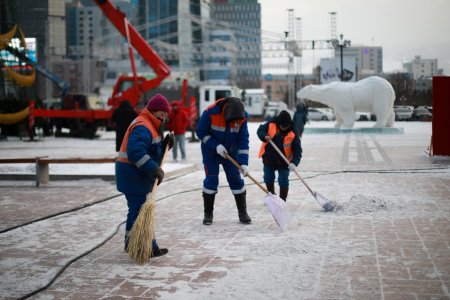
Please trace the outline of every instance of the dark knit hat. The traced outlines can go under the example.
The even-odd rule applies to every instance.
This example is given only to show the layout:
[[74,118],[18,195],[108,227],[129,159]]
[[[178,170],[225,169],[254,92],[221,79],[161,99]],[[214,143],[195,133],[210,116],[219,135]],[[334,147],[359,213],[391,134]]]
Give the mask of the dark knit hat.
[[286,111],[285,110],[281,111],[279,115],[278,115],[276,119],[276,123],[279,125],[283,125],[285,127],[289,127],[293,125],[293,121],[290,114]]
[[225,99],[227,101],[224,107],[224,115],[226,122],[228,122],[236,120],[241,120],[245,118],[245,111],[243,103],[239,98],[231,97],[229,97]]
[[170,106],[168,101],[164,96],[160,94],[157,94],[151,98],[148,102],[147,107],[146,105],[147,110],[152,111],[164,111],[168,113],[170,113]]

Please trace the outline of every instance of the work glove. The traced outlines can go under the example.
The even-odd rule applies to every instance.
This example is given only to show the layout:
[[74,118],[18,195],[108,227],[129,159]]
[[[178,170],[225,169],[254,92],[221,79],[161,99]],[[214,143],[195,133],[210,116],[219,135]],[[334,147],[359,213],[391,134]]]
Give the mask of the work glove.
[[242,175],[245,176],[249,173],[249,167],[246,165],[241,165],[241,168],[239,170]]
[[225,154],[227,154],[228,153],[226,149],[223,145],[219,144],[216,148],[217,153],[223,157],[226,158]]
[[162,168],[158,167],[157,168],[150,172],[150,176],[154,178],[154,179],[158,181],[158,184],[156,185],[160,185],[162,182],[165,174]]
[[292,163],[291,162],[288,166],[288,167],[290,171],[294,171],[296,169],[296,165]]
[[173,148],[174,142],[174,137],[173,133],[168,133],[164,138],[162,144],[164,150],[166,147],[167,144],[169,148],[169,150]]

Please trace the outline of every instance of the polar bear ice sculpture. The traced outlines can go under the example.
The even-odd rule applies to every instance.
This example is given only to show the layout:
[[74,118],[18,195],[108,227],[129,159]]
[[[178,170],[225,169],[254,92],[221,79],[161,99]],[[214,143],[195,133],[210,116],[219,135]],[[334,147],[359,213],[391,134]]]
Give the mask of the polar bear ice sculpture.
[[354,124],[356,111],[367,112],[373,112],[376,116],[377,121],[374,127],[393,127],[395,116],[393,108],[395,97],[395,93],[391,84],[386,80],[380,77],[372,76],[357,82],[333,82],[328,84],[318,85],[309,85],[301,89],[296,95],[300,98],[304,98],[325,104],[334,110],[337,120],[335,126],[336,128],[343,127],[351,128]]

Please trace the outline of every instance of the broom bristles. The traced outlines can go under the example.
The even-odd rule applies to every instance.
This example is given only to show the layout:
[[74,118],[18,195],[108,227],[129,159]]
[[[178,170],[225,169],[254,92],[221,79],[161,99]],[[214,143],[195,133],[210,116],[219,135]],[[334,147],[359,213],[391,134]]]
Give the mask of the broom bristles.
[[142,206],[140,210],[139,214],[131,230],[130,235],[128,247],[128,252],[130,257],[139,263],[143,263],[147,262],[150,257],[152,250],[152,241],[154,238],[154,221],[155,203],[152,191],[147,197],[146,202]]

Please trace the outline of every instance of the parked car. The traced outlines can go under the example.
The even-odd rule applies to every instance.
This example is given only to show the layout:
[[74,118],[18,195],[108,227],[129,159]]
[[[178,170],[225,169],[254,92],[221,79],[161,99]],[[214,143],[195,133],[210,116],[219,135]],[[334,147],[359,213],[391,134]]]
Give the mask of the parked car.
[[395,120],[400,121],[407,120],[411,120],[413,115],[413,113],[410,107],[406,106],[395,106],[394,109],[395,116]]
[[295,112],[287,108],[273,107],[267,107],[266,109],[265,107],[264,118],[265,120],[269,120],[279,115],[280,112],[284,110],[288,112],[291,116],[293,119],[294,113]]
[[324,110],[326,109],[314,108],[308,108],[308,120],[323,120],[325,121],[330,120],[334,120],[335,118],[334,114],[330,113],[331,112]]
[[416,108],[415,107],[413,115],[413,119],[418,120],[430,120],[432,116],[432,115],[428,109],[424,106],[420,106]]

